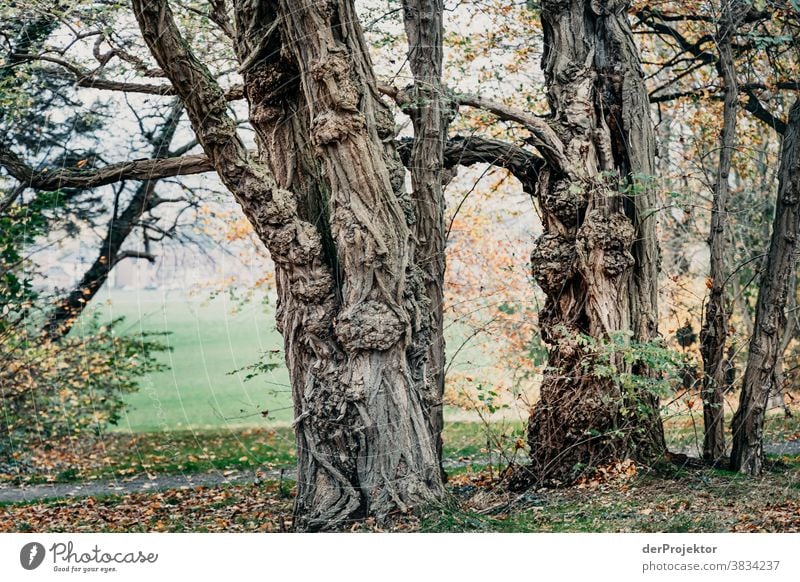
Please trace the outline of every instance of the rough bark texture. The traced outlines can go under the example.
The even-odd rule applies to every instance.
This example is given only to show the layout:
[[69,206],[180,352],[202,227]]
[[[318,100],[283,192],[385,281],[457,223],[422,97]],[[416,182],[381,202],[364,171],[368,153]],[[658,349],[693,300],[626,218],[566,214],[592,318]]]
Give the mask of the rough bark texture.
[[[585,467],[629,456],[651,460],[665,451],[657,397],[643,389],[623,387],[617,379],[596,374],[597,353],[580,340],[581,334],[602,342],[611,338],[629,337],[642,342],[656,337],[658,250],[653,212],[656,200],[647,179],[654,174],[654,139],[641,70],[626,14],[627,3],[578,0],[552,0],[541,4],[545,47],[543,59],[554,129],[563,146],[561,159],[542,170],[538,186],[539,204],[545,229],[532,254],[533,274],[548,297],[540,317],[543,339],[550,345],[548,366],[538,402],[528,423],[533,472],[537,479],[571,482]],[[630,368],[614,353],[609,360],[620,372],[649,373],[640,364]]]
[[351,2],[306,3],[240,0],[235,4],[237,48],[259,149],[257,160],[244,148],[226,111],[225,96],[180,36],[166,2],[133,1],[146,43],[184,103],[200,143],[225,184],[232,191],[277,265],[280,305],[277,321],[285,339],[287,364],[291,372],[298,451],[298,489],[295,504],[295,528],[303,530],[336,529],[350,520],[373,514],[381,520],[439,498],[444,493],[434,439],[418,362],[413,356],[414,331],[429,310],[421,271],[415,263],[414,207],[404,190],[404,170],[394,146],[394,121],[387,107],[379,100],[365,43]]
[[423,314],[415,333],[411,357],[421,361],[422,365],[413,366],[424,374],[416,381],[427,387],[427,404],[438,457],[442,458],[443,400],[445,375],[445,342],[443,330],[443,288],[445,264],[444,201],[444,153],[450,109],[442,83],[443,2],[439,0],[403,0],[405,27],[409,45],[408,60],[415,81],[410,89],[411,103],[405,110],[411,116],[415,139],[409,158],[415,215],[413,230],[416,241],[416,262],[422,270],[429,311]]
[[710,253],[709,277],[711,281],[711,288],[705,310],[705,318],[700,335],[704,371],[702,391],[704,426],[703,458],[712,462],[720,459],[726,452],[724,432],[724,369],[723,364],[728,325],[728,312],[725,302],[725,269],[724,250],[726,238],[727,204],[729,189],[729,177],[736,137],[736,120],[738,105],[738,88],[731,39],[738,21],[731,11],[731,2],[724,2],[723,15],[717,37],[719,53],[719,67],[724,85],[723,125],[720,135],[719,157],[714,184],[710,231],[708,241]]
[[[339,463],[354,476],[349,481],[358,486],[368,513],[383,516],[438,498],[443,493],[436,448],[428,417],[424,386],[420,383],[422,363],[415,358],[414,349],[428,350],[427,343],[416,347],[414,331],[429,311],[420,270],[416,264],[413,232],[414,208],[404,191],[404,169],[394,148],[394,120],[378,94],[367,48],[351,1],[303,4],[281,1],[279,13],[281,28],[297,65],[311,120],[310,135],[330,188],[330,222],[338,260],[338,274],[341,285],[341,301],[333,329],[346,357],[340,370],[345,408],[338,422],[347,423],[353,442],[343,448],[329,428],[317,430],[316,440],[330,443]],[[333,479],[319,468],[313,502],[346,484]],[[330,406],[330,398],[314,400],[313,405]],[[306,422],[315,424],[313,412]]]
[[779,179],[779,188],[771,239],[765,268],[762,275],[756,307],[756,316],[738,408],[732,423],[733,445],[731,456],[731,469],[756,476],[763,471],[763,428],[765,411],[774,379],[786,322],[785,308],[792,278],[795,265],[794,254],[797,250],[797,239],[800,232],[800,100],[792,107],[783,141]]

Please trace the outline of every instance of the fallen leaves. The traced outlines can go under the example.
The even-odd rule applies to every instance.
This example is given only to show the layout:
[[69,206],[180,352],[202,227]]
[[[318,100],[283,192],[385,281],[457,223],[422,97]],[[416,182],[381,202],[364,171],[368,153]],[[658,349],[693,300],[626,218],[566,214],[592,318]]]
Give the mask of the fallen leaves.
[[578,489],[593,489],[604,485],[621,484],[631,478],[636,476],[637,470],[635,463],[630,459],[626,459],[621,461],[617,461],[596,467],[591,474],[582,476],[578,481],[576,485]]
[[285,529],[291,513],[291,499],[281,495],[276,484],[181,489],[155,493],[137,493],[118,497],[69,499],[54,502],[0,507],[0,531],[7,532],[210,532],[267,532]]
[[796,500],[788,500],[782,502],[769,504],[757,513],[747,513],[740,516],[738,522],[732,529],[736,532],[800,532],[800,503]]
[[99,437],[71,436],[40,443],[17,455],[17,472],[0,472],[0,483],[70,482],[80,480],[130,477],[140,474],[153,474],[198,472],[292,465],[295,441],[290,429],[276,429],[254,429],[235,431],[213,431],[124,434],[110,432]]

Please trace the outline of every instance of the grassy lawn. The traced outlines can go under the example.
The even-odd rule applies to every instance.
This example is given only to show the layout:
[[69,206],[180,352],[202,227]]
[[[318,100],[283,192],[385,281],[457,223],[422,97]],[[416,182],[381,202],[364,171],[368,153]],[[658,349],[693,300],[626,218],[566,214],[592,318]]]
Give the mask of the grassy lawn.
[[[0,481],[29,483],[68,482],[129,477],[137,475],[177,474],[233,470],[252,470],[293,469],[295,460],[295,439],[290,427],[279,427],[272,429],[217,429],[197,431],[180,430],[129,434],[120,432],[104,435],[98,439],[72,438],[43,445],[31,451],[29,471],[24,475],[0,474]],[[481,423],[458,422],[447,424],[443,433],[444,455],[449,461],[462,465],[473,461],[481,466],[490,463],[502,465],[514,457],[516,435],[521,434],[522,425],[513,423],[487,426]]]
[[[132,433],[172,430],[239,430],[249,428],[272,429],[290,424],[292,419],[291,398],[288,373],[283,360],[283,340],[275,328],[274,301],[254,301],[240,306],[224,293],[209,301],[204,294],[192,296],[183,291],[114,291],[99,294],[95,310],[103,323],[124,316],[120,331],[132,334],[147,332],[164,333],[162,341],[170,346],[170,351],[159,355],[159,359],[168,366],[168,370],[151,374],[140,380],[140,390],[126,398],[129,408],[114,431]],[[458,349],[452,369],[474,369],[486,357],[477,345],[458,350],[468,333],[451,324],[448,328],[448,347],[451,358]],[[246,381],[248,371],[241,368],[266,360],[277,365],[274,370]]]
[[[263,427],[289,423],[291,419],[290,395],[287,369],[282,364],[271,372],[250,381],[245,381],[246,372],[235,372],[259,360],[263,354],[283,349],[282,338],[275,328],[272,304],[253,302],[240,306],[223,294],[212,300],[179,292],[142,291],[136,292],[113,292],[98,299],[101,322],[124,316],[120,330],[132,334],[143,332],[166,332],[162,339],[172,349],[158,358],[170,367],[166,371],[150,374],[140,382],[141,389],[127,398],[129,408],[116,430],[134,432],[192,429]],[[280,351],[275,361],[283,363]]]

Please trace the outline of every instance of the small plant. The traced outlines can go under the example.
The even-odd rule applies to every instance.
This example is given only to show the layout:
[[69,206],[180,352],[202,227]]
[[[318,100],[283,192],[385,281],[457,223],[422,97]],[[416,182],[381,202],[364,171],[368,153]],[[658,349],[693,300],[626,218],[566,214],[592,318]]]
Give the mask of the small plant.
[[228,375],[236,375],[242,372],[247,372],[242,380],[248,381],[261,375],[272,372],[282,366],[281,350],[275,349],[264,351],[258,361],[229,372]]
[[128,336],[115,333],[120,320],[101,327],[95,318],[87,325],[85,333],[70,335],[60,341],[51,341],[44,333],[32,332],[21,326],[7,327],[0,336],[0,403],[4,412],[0,419],[0,465],[24,459],[24,453],[31,446],[55,437],[90,435],[96,436],[109,426],[118,422],[125,407],[124,396],[138,389],[138,379],[149,373],[165,369],[164,365],[157,362],[154,354],[169,348],[146,335]]

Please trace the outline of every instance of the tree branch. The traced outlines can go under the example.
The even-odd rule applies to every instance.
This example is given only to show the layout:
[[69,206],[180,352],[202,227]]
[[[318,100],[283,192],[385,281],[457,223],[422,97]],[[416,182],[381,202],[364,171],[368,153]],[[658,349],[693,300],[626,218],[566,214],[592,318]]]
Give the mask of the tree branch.
[[521,182],[525,191],[531,195],[536,195],[536,186],[539,174],[545,165],[545,160],[538,156],[516,145],[506,142],[474,136],[465,137],[461,136],[455,136],[448,141],[445,150],[445,167],[452,167],[457,165],[470,166],[479,163],[485,163],[508,170],[511,174]]
[[[15,53],[14,56],[17,62],[24,62],[41,61],[55,64],[65,70],[54,67],[44,68],[43,72],[53,77],[63,79],[72,80],[77,87],[120,92],[145,94],[161,96],[173,96],[177,94],[173,86],[166,83],[140,83],[120,81],[102,78],[97,75],[97,71],[90,71],[62,58],[46,55],[40,55],[20,53]],[[235,85],[225,91],[225,98],[229,101],[239,100],[243,98],[243,86]]]
[[[93,188],[127,180],[155,180],[163,178],[212,172],[214,168],[206,154],[198,154],[175,157],[136,160],[109,165],[102,168],[86,170],[79,169],[35,170],[14,153],[0,146],[0,166],[5,167],[9,174],[27,187],[44,191],[53,191],[65,188]],[[527,187],[535,187],[536,176],[545,163],[543,159],[528,151],[511,143],[474,136],[453,136],[445,146],[445,166],[449,168],[457,165],[470,166],[479,163],[486,163],[507,169]],[[408,165],[413,138],[398,140],[397,148],[404,165]]]
[[115,257],[114,264],[116,264],[127,258],[140,259],[146,260],[151,263],[154,263],[156,259],[155,255],[147,252],[139,251],[124,250],[119,252]]
[[92,188],[110,184],[125,180],[151,180],[182,175],[190,175],[208,172],[214,169],[207,156],[203,154],[167,158],[134,160],[106,166],[102,168],[86,170],[65,168],[57,171],[36,170],[29,166],[18,156],[0,145],[0,165],[6,168],[9,174],[28,187],[44,191],[54,191],[63,188]]
[[[454,93],[450,96],[458,106],[466,106],[486,110],[502,120],[515,122],[521,124],[533,134],[532,145],[538,149],[547,162],[557,170],[563,170],[565,166],[564,148],[563,144],[552,128],[543,120],[522,110],[475,95],[462,93]],[[379,84],[378,88],[380,92],[392,98],[401,108],[409,106],[410,96],[402,90],[387,84]]]
[[784,134],[786,130],[787,126],[786,122],[775,116],[766,109],[758,98],[753,90],[746,88],[743,92],[747,94],[748,99],[743,106],[750,113],[780,134]]

